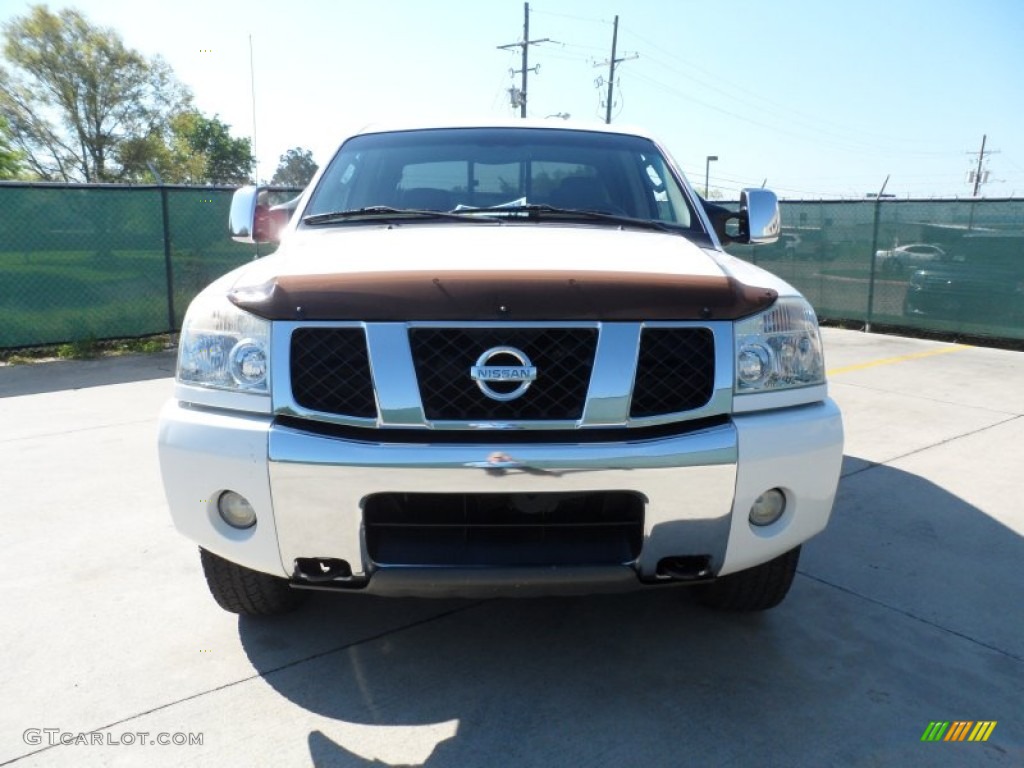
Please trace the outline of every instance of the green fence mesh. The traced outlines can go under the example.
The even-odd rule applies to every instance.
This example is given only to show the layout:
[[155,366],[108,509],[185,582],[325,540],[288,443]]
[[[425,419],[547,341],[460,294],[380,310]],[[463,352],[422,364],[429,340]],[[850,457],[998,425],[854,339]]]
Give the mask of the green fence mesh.
[[[255,246],[233,243],[225,233],[232,188],[215,187],[141,187],[0,183],[0,349],[79,340],[138,336],[176,330],[192,297],[211,280],[257,256]],[[822,318],[1024,339],[1024,200],[934,201],[783,201],[782,234],[777,244],[756,247],[730,246],[729,252],[778,274],[805,294]]]
[[792,284],[811,301],[820,317],[929,330],[1024,339],[1024,200],[932,201],[892,200],[878,201],[845,201],[782,202],[782,235],[777,243],[764,246],[728,246],[730,253],[768,269]]
[[[6,348],[80,340],[141,336],[178,329],[191,298],[212,279],[256,257],[256,246],[231,242],[226,226],[233,188],[197,187],[137,187],[0,183],[0,346]],[[261,245],[261,256],[270,250]]]

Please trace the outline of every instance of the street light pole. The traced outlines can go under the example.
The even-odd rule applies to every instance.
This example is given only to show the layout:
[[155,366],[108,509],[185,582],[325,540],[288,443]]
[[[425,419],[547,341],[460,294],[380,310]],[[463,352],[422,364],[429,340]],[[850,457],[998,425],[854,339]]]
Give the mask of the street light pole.
[[718,161],[718,156],[707,156],[706,159],[705,187],[705,199],[708,199],[709,191],[709,172],[710,162],[714,161]]

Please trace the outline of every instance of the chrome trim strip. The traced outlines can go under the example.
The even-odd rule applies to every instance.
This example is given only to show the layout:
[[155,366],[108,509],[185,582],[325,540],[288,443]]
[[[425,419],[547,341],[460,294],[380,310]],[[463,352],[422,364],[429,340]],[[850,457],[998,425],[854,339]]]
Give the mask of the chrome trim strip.
[[367,323],[365,327],[370,368],[378,407],[380,426],[399,427],[422,427],[426,422],[410,345],[407,325],[403,323]]
[[436,430],[473,430],[477,431],[490,429],[503,430],[574,430],[580,428],[580,422],[572,420],[560,420],[538,421],[521,420],[497,421],[459,421],[440,420],[428,422],[429,428]]
[[[286,426],[272,425],[270,429],[269,458],[271,462],[319,466],[371,467],[416,470],[443,468],[456,471],[456,477],[468,479],[477,475],[468,465],[488,462],[495,452],[515,456],[516,462],[533,470],[557,470],[557,475],[618,469],[700,467],[735,464],[738,458],[735,426],[726,423],[683,435],[610,443],[502,444],[500,432],[496,434],[494,443],[485,445],[441,443],[405,444],[354,441],[312,434]],[[480,467],[480,472],[487,475],[488,467]]]
[[410,328],[498,328],[502,327],[513,328],[593,328],[600,329],[603,323],[599,321],[524,321],[509,320],[505,321],[412,321],[405,324]]
[[637,367],[641,327],[640,323],[604,323],[600,330],[590,382],[580,426],[592,426],[625,425],[629,420],[629,408]]

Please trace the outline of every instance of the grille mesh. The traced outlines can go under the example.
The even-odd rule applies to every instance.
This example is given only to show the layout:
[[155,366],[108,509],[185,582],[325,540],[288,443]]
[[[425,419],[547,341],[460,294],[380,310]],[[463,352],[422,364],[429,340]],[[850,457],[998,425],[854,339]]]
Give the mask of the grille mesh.
[[[410,331],[410,341],[426,418],[433,420],[574,420],[582,417],[597,341],[597,330],[592,328],[415,328]],[[537,369],[537,377],[525,394],[512,401],[497,401],[487,397],[470,377],[470,370],[483,352],[498,346],[511,346],[524,352]],[[510,387],[506,384],[492,384],[494,391]],[[506,364],[499,361],[489,361],[491,365]]]
[[715,371],[714,340],[711,330],[703,328],[647,328],[642,331],[637,371],[629,417],[635,418],[683,412],[705,406],[713,394]]
[[291,338],[291,377],[293,397],[299,405],[317,411],[354,417],[375,418],[377,414],[364,331],[360,328],[301,328],[294,331]]
[[491,494],[380,493],[369,496],[364,503],[364,527],[368,554],[373,561],[382,565],[508,566],[621,564],[631,562],[639,555],[643,541],[644,504],[640,495],[623,491],[579,493]]

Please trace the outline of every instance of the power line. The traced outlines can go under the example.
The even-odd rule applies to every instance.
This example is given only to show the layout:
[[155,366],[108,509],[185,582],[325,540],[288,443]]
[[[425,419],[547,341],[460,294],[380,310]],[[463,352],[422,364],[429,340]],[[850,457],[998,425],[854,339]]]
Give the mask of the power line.
[[554,17],[589,23],[602,24],[608,24],[607,20],[601,19],[584,17],[549,11],[535,9],[533,13]]
[[[710,80],[695,76],[645,52],[644,58],[672,72],[676,75],[690,80],[721,96],[724,87],[740,95],[736,101],[749,103],[761,113],[772,112],[791,121],[797,121],[813,128],[817,134],[827,133],[839,141],[854,142],[863,148],[857,151],[870,151],[877,154],[879,141],[897,141],[919,145],[919,136],[897,136],[855,129],[844,123],[836,123],[821,119],[820,115],[805,113],[791,107],[779,104],[777,100],[738,85],[708,70],[684,60],[672,52],[666,50],[629,27],[623,27],[626,32],[685,68],[694,70],[707,76]],[[932,152],[894,147],[891,152],[900,156],[915,155],[939,155],[952,156],[952,151]]]

